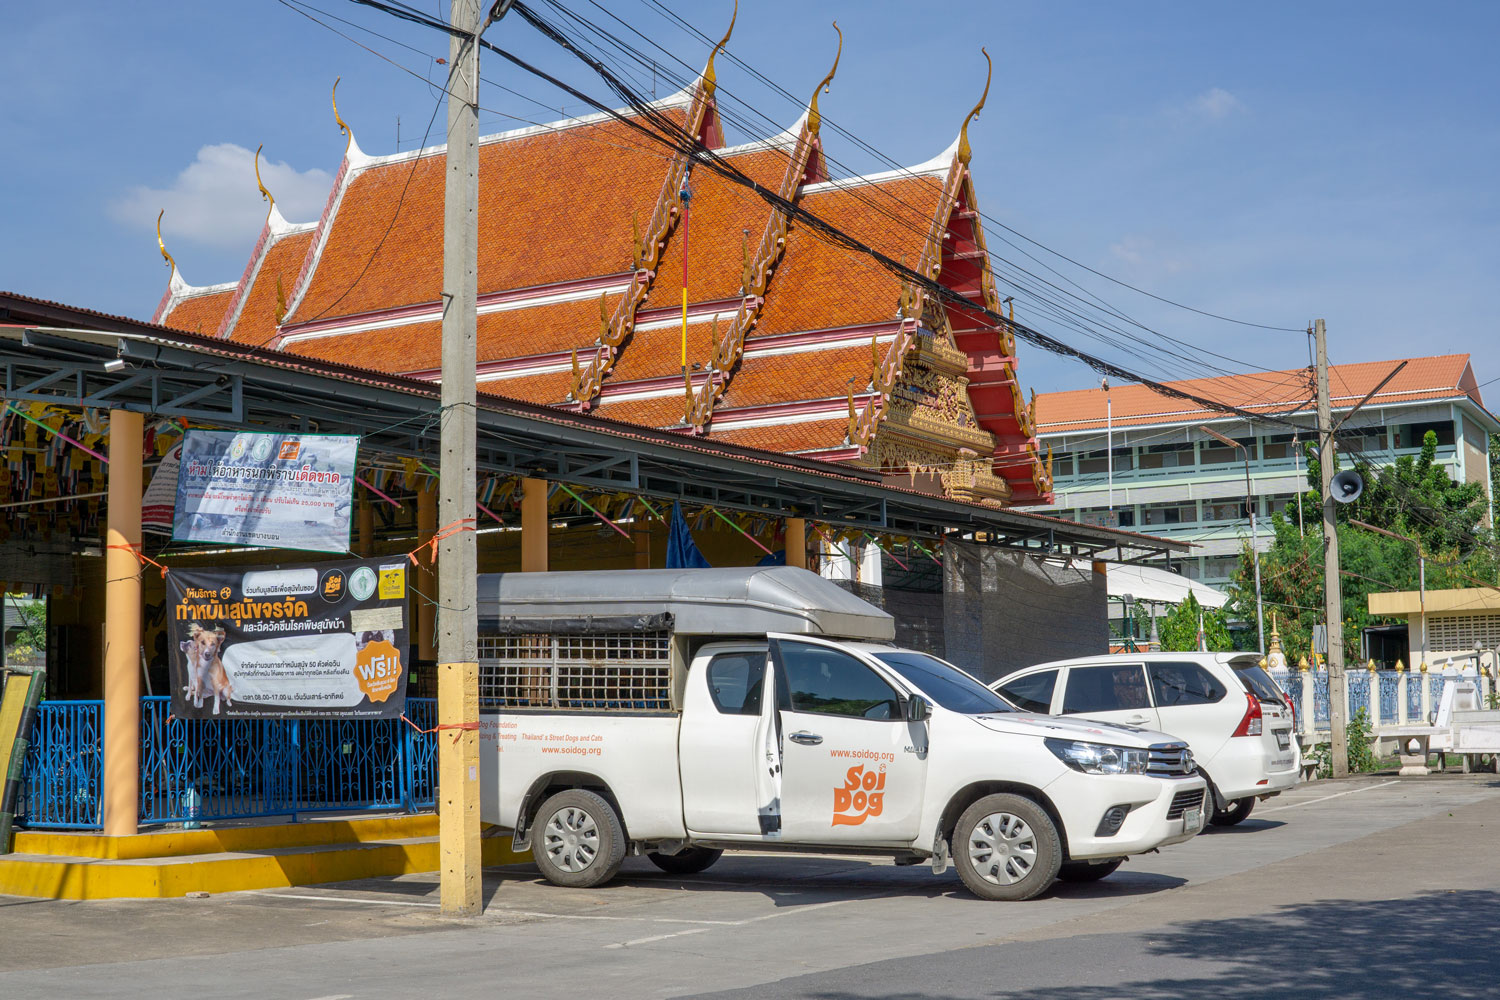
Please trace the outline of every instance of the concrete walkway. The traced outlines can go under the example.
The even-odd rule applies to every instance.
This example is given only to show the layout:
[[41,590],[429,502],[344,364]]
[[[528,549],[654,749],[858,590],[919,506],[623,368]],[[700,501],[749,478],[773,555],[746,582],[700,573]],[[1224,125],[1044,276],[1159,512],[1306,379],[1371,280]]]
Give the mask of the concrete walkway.
[[1038,900],[1020,904],[983,903],[965,894],[955,875],[855,859],[731,856],[702,876],[675,879],[636,859],[618,884],[590,892],[542,885],[526,868],[495,870],[486,881],[487,913],[474,921],[446,921],[437,914],[435,876],[416,876],[183,900],[78,903],[0,899],[0,997],[347,998],[600,996],[613,998],[700,996],[874,998],[1001,997],[1058,1000],[1083,987],[1091,997],[1350,997],[1430,994],[1456,998],[1491,996],[1500,972],[1486,939],[1500,914],[1500,872],[1493,846],[1500,829],[1500,783],[1492,774],[1415,779],[1365,778],[1312,784],[1259,806],[1249,822],[1131,862],[1101,884],[1058,887]]

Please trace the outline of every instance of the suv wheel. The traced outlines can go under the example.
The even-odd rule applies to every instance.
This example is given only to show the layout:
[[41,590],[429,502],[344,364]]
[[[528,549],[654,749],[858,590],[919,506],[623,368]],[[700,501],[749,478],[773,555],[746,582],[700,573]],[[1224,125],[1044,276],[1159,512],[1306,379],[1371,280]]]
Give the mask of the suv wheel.
[[1210,818],[1211,825],[1219,826],[1233,826],[1245,820],[1251,813],[1257,801],[1254,797],[1245,797],[1228,801],[1223,809],[1215,808]]
[[1055,826],[1045,810],[1032,800],[1016,794],[1002,793],[985,796],[970,805],[959,818],[953,837],[955,867],[967,888],[981,898],[989,900],[1019,901],[1032,898],[1049,887],[1058,875],[1062,854],[1061,842]]

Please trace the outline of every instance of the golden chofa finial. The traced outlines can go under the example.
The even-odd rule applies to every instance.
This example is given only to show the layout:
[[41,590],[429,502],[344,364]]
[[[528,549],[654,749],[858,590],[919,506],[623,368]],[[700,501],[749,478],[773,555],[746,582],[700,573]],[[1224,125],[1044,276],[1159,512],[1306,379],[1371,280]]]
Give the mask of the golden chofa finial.
[[159,214],[157,222],[157,234],[159,250],[167,266],[175,273],[177,266],[173,257],[169,254],[164,245],[161,232],[161,220],[164,215],[164,208]]
[[737,17],[738,0],[735,0],[734,9],[729,27],[725,35],[710,53],[703,75],[705,90],[708,96],[713,96],[716,87],[715,56],[724,49],[730,39]]
[[352,130],[341,117],[338,110],[336,101],[337,91],[337,87],[342,77],[336,77],[332,90],[332,102],[334,117],[339,128],[340,134],[344,134],[347,136],[346,145],[346,154],[353,139]]
[[827,91],[837,70],[841,56],[842,46],[842,33],[835,20],[832,25],[838,34],[838,47],[834,64],[827,75],[814,90],[809,107],[807,122],[807,127],[810,133],[816,135],[820,132],[821,118],[818,106],[819,93]]
[[972,152],[967,134],[967,129],[971,121],[979,116],[985,105],[991,81],[993,65],[986,49],[982,47],[981,51],[987,62],[987,71],[986,82],[983,93],[979,101],[965,119],[961,129],[957,155],[960,162],[966,165],[970,162]]
[[270,203],[271,208],[274,208],[274,198],[264,184],[261,178],[259,171],[258,162],[263,148],[263,144],[257,148],[255,156],[255,174],[260,193],[264,199]]

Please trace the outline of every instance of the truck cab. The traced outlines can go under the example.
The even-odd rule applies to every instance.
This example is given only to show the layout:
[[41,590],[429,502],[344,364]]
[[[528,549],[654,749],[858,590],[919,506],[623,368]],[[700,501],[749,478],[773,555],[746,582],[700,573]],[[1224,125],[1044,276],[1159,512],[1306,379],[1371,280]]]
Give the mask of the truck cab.
[[774,568],[506,575],[482,580],[481,595],[494,612],[481,615],[481,725],[485,820],[509,829],[550,880],[566,885],[595,886],[613,877],[626,854],[645,854],[667,872],[701,871],[727,850],[886,853],[902,863],[928,862],[941,872],[951,859],[967,887],[985,899],[1026,899],[1043,891],[1057,878],[1083,880],[1105,877],[1126,857],[1190,838],[1202,828],[1205,786],[1184,743],[1148,730],[1020,713],[974,678],[931,654],[896,647],[890,616],[805,570]]

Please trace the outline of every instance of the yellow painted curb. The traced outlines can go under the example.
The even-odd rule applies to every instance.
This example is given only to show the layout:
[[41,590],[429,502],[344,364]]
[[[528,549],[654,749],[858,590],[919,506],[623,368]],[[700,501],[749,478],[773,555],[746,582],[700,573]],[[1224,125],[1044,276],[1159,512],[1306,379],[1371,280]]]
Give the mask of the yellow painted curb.
[[301,823],[231,827],[197,830],[175,830],[124,837],[111,837],[96,833],[17,831],[14,847],[15,853],[101,859],[144,859],[277,848],[381,841],[438,835],[438,817],[434,814],[343,820],[320,820]]
[[[99,858],[19,854],[0,857],[0,894],[75,900],[178,897],[190,892],[218,893],[284,887],[434,871],[440,867],[440,850],[437,836],[418,836],[381,842],[360,842],[337,846],[315,844],[278,847],[263,845],[238,851],[137,858]],[[525,862],[531,855],[512,851],[509,836],[495,836],[482,839],[482,862],[489,866]]]

